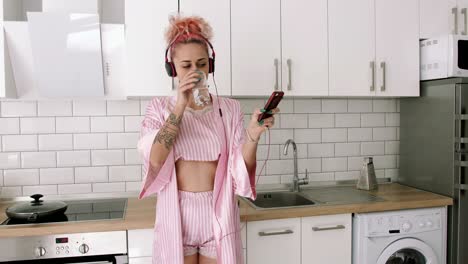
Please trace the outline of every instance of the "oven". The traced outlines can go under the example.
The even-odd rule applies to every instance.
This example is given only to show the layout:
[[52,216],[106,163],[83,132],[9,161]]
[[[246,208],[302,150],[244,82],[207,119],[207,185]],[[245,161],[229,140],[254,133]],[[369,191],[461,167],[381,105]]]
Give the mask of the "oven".
[[68,263],[111,264],[128,264],[127,247],[127,235],[126,231],[110,231],[108,232],[100,232],[52,235],[40,236],[18,237],[6,238],[0,239],[0,263],[26,263],[37,264],[42,263],[53,264],[58,263],[63,264]]

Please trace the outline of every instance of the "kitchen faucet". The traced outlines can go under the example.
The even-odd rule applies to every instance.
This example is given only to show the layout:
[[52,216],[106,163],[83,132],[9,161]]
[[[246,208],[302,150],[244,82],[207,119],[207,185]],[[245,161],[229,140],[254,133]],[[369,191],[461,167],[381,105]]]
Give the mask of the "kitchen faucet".
[[309,184],[308,183],[308,179],[307,168],[306,170],[306,174],[305,178],[301,178],[301,179],[298,178],[297,159],[297,148],[295,143],[292,139],[288,139],[285,144],[283,151],[283,155],[287,155],[288,146],[292,143],[293,149],[293,150],[294,170],[292,190],[294,192],[299,192],[300,186],[301,185]]

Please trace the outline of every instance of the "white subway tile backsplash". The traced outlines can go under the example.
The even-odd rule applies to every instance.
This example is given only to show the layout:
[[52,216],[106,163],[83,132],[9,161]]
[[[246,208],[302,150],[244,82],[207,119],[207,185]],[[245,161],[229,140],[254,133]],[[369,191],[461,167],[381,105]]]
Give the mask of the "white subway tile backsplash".
[[372,100],[366,99],[349,99],[348,102],[348,112],[352,112],[355,113],[359,112],[361,113],[372,112]]
[[264,184],[280,184],[281,182],[281,176],[277,175],[269,175],[265,176],[261,176],[258,181],[258,183],[259,185]]
[[360,127],[360,121],[361,117],[360,114],[335,114],[335,127]]
[[73,115],[76,116],[105,116],[106,114],[106,101],[101,100],[97,101],[88,100],[84,101],[78,100],[80,101],[73,101]]
[[17,134],[19,134],[19,118],[0,118],[0,135]]
[[15,117],[36,116],[37,114],[37,106],[36,102],[30,102],[10,101],[5,101],[1,102],[1,117]]
[[309,114],[309,118],[308,122],[309,128],[333,128],[335,125],[335,118],[334,114]]
[[396,106],[397,108],[396,100],[394,99],[373,99],[373,112],[396,112]]
[[137,165],[142,164],[142,158],[140,154],[137,149],[125,149],[125,165]]
[[397,168],[397,156],[395,155],[386,155],[384,156],[374,156],[373,158],[374,168],[377,169],[392,169]]
[[385,152],[385,142],[362,142],[361,145],[361,155],[383,155]]
[[[269,156],[268,159],[271,160],[276,160],[280,159],[280,145],[258,145],[257,150],[257,160],[265,160],[267,157],[268,154]],[[268,153],[268,147],[269,149],[269,154]]]
[[139,132],[141,128],[141,122],[143,121],[144,117],[145,116],[125,116],[124,120],[124,124],[125,132]]
[[348,131],[348,142],[367,141],[372,141],[372,136],[373,131],[372,128],[349,128]]
[[358,170],[359,172],[361,168],[364,160],[364,157],[348,157],[348,162],[347,160],[348,166],[348,171],[353,171]]
[[[295,140],[296,143],[320,143],[322,139],[322,133],[321,129],[294,129],[294,137],[290,137],[290,138]],[[284,144],[287,139],[282,142],[282,144]]]
[[73,138],[73,141],[74,149],[107,149],[107,134],[105,133],[96,133],[92,134],[75,134]]
[[400,141],[386,141],[385,144],[385,153],[386,155],[399,154]]
[[90,152],[89,150],[87,151],[61,151],[57,152],[57,167],[67,167],[86,166],[90,166]]
[[72,134],[50,134],[48,135],[39,135],[39,150],[43,151],[44,150],[71,150],[73,149],[72,138]]
[[[292,99],[283,99],[278,106],[279,110],[280,108],[280,113],[294,113],[294,100]],[[263,105],[262,106],[263,108]]]
[[386,113],[385,116],[385,124],[386,126],[390,126],[399,127],[400,125],[400,114],[398,113]]
[[356,156],[360,155],[360,143],[336,143],[335,146],[335,156],[337,157]]
[[281,128],[307,128],[308,126],[308,115],[306,114],[281,114]]
[[294,166],[293,165],[293,160],[268,160],[266,166],[266,173],[269,174],[288,174],[293,173]]
[[74,169],[72,168],[48,168],[44,169],[40,169],[39,173],[40,177],[40,184],[45,184],[43,185],[52,184],[65,184],[74,183]]
[[241,108],[241,111],[246,114],[250,114],[253,113],[254,109],[259,108],[259,109],[264,107],[265,103],[265,100],[263,99],[239,99]]
[[23,195],[25,196],[29,196],[34,194],[51,195],[55,195],[58,193],[57,186],[58,185],[41,185],[37,186],[24,186],[23,189]]
[[59,133],[86,133],[90,131],[90,121],[89,117],[57,117],[56,120],[56,132]]
[[21,167],[24,168],[41,168],[56,167],[57,162],[56,161],[56,153],[54,152],[22,152],[21,155]]
[[146,112],[147,107],[151,100],[143,100],[143,98],[140,102],[140,115],[144,116]]
[[385,170],[381,169],[382,170],[375,170],[376,179],[377,178],[384,178],[385,176]]
[[[308,156],[308,145],[306,144],[296,144],[297,152],[297,158],[307,158]],[[293,146],[290,144],[288,147],[287,151],[287,155],[284,155],[284,149],[285,145],[281,145],[280,148],[280,159],[293,159],[293,155],[294,151],[293,150]]]
[[131,181],[138,181],[142,179],[141,174],[142,174],[141,167],[142,166],[136,165],[134,166],[113,166],[109,167],[109,180],[110,182]]
[[123,132],[124,130],[124,121],[123,117],[119,116],[120,117],[91,117],[91,132]]
[[346,171],[347,169],[347,158],[345,157],[341,158],[322,158],[322,170],[323,172],[342,171]]
[[124,163],[124,150],[93,150],[91,153],[92,166],[114,165],[119,165]]
[[298,159],[298,173],[305,173],[305,172],[307,168],[308,173],[315,172],[321,172],[322,170],[321,158],[310,158],[308,159]]
[[22,196],[22,187],[20,186],[16,186],[14,187],[3,187],[0,193],[0,197],[3,198],[9,198]]
[[322,99],[322,113],[342,113],[347,112],[347,100],[341,99]]
[[[323,172],[321,173],[308,173],[309,181],[310,182],[331,181],[335,180],[334,179],[334,174],[336,173],[330,172]],[[298,177],[302,178],[305,177],[305,174],[302,174]]]
[[64,185],[58,185],[58,194],[80,194],[91,193],[92,191],[92,189],[91,184],[68,184]]
[[87,183],[104,182],[108,182],[108,168],[104,166],[100,167],[79,167],[75,168],[75,183]]
[[39,183],[39,170],[37,169],[17,169],[13,170],[4,170],[4,185],[7,186],[12,186],[33,185],[38,185]]
[[333,143],[328,143],[326,144],[308,144],[308,156],[309,158],[328,157],[334,157],[335,155],[335,148]]
[[397,140],[397,131],[396,127],[387,127],[383,128],[373,128],[373,140],[377,141],[380,140]]
[[[317,99],[295,99],[294,102],[294,113],[321,113],[321,100]],[[280,106],[281,108],[281,104],[280,102]]]
[[121,115],[140,115],[140,102],[137,100],[129,100],[125,101],[107,101],[107,114],[108,116]]
[[385,178],[389,178],[393,181],[396,181],[398,177],[399,173],[399,169],[385,169]]
[[373,114],[362,114],[361,117],[361,127],[384,127],[385,125],[385,114],[381,113],[377,113]]
[[112,133],[108,134],[108,148],[111,149],[122,148],[126,148],[130,149],[131,148],[135,148],[137,145],[139,137],[139,133]]
[[118,192],[125,192],[125,183],[123,182],[116,182],[114,183],[93,183],[93,192],[100,193],[104,193],[109,192],[107,193]]
[[140,182],[126,182],[126,192],[139,192],[141,190],[142,186],[142,182],[138,181]]
[[356,180],[358,179],[360,175],[360,171],[344,171],[342,172],[335,172],[335,180],[337,181],[352,180]]
[[38,116],[72,116],[72,102],[70,101],[39,101],[38,104]]
[[5,151],[36,151],[38,148],[38,136],[36,135],[9,135],[7,136],[3,136],[2,139],[2,150]]
[[21,118],[20,121],[20,126],[21,134],[36,134],[55,133],[55,118],[53,117],[40,117],[38,118]]
[[333,142],[346,142],[347,140],[347,129],[345,128],[338,128],[334,129],[330,128],[331,129],[322,129],[322,142],[326,143]]
[[20,168],[20,153],[0,153],[0,169],[5,169]]
[[[270,144],[283,144],[289,139],[295,138],[294,137],[294,130],[292,129],[271,129],[270,132],[271,139],[270,140]],[[268,135],[268,131],[263,134],[263,138],[267,137]],[[268,139],[267,142],[268,144]],[[300,142],[295,142],[298,143]]]
[[[4,182],[3,181],[3,170],[0,170],[0,187],[3,186]],[[0,189],[0,197],[1,195],[1,187]]]

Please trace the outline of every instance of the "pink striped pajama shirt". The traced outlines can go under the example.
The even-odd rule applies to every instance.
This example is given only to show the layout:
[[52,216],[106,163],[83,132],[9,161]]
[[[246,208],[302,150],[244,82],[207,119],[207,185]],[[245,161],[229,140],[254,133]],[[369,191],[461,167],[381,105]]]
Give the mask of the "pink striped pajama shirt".
[[[181,222],[179,195],[176,178],[175,161],[179,158],[190,160],[218,160],[212,196],[214,213],[212,219],[216,249],[217,262],[224,264],[243,264],[242,247],[240,237],[240,222],[236,196],[237,195],[256,199],[255,182],[255,174],[247,171],[242,154],[243,129],[243,115],[238,101],[227,98],[217,98],[213,95],[213,110],[210,122],[199,121],[191,123],[189,118],[185,119],[186,112],[181,124],[181,129],[177,139],[163,166],[157,171],[151,167],[149,161],[151,148],[154,138],[170,114],[168,104],[175,101],[175,97],[154,98],[148,105],[145,117],[142,123],[141,136],[137,146],[143,157],[145,178],[142,186],[151,178],[156,177],[147,190],[142,190],[139,196],[140,200],[152,194],[157,194],[156,221],[154,230],[153,255],[153,264],[160,263],[183,264],[183,232]],[[203,133],[197,134],[197,125],[210,130],[203,132],[214,133],[209,138]],[[189,144],[189,138],[197,139],[197,145]],[[220,104],[223,115],[222,120],[218,113],[218,104]],[[223,128],[224,123],[226,134]],[[215,144],[218,139],[219,144]]]

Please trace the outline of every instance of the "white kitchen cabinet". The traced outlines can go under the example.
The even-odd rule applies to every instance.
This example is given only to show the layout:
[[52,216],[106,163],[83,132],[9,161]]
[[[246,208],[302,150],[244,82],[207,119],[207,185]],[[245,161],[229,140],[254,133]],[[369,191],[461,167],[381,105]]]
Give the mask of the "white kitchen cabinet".
[[450,34],[455,32],[455,28],[458,21],[459,11],[457,8],[457,0],[420,0],[420,39],[427,39],[432,37],[436,37],[445,34]]
[[[335,0],[328,0],[329,32],[329,95],[336,96],[419,96],[419,0],[402,1],[365,0],[354,2]],[[396,17],[389,14],[399,14]]]
[[[376,96],[419,96],[419,15],[419,0],[376,0],[376,4],[375,8],[376,12],[376,71]],[[394,14],[398,14],[397,18]]]
[[145,258],[152,257],[153,246],[154,230],[152,229],[137,229],[133,230],[128,230],[127,235],[128,233],[128,256],[130,260],[134,258]]
[[281,51],[280,0],[260,0],[254,1],[242,0],[231,1],[231,32],[232,44],[231,48],[232,68],[232,95],[237,96],[268,96],[275,90],[281,90]]
[[297,264],[301,263],[301,218],[290,218],[286,219],[281,219],[247,222],[247,263],[254,264],[258,263],[281,264],[285,263],[292,264]]
[[[78,13],[99,13],[101,23],[121,24],[125,24],[124,16],[124,12],[125,0],[42,0],[42,8],[43,12],[55,12]],[[33,0],[37,2],[41,1]]]
[[[231,96],[231,58],[230,54],[231,50],[230,27],[230,0],[205,0],[202,6],[199,1],[191,0],[180,0],[179,3],[181,12],[186,15],[198,15],[206,19],[213,29],[213,38],[211,42],[214,48],[216,54],[215,61],[215,70],[214,74],[219,95],[227,96]],[[212,76],[210,74],[208,81],[210,93],[216,94],[216,92]],[[211,49],[209,52],[209,56],[211,56]]]
[[172,79],[167,74],[164,66],[165,56],[165,51],[167,47],[164,37],[166,28],[169,25],[168,16],[177,12],[179,3],[175,0],[165,1],[141,0],[139,1],[125,1],[126,42],[127,80],[127,96],[165,96],[175,94],[172,83]]
[[301,218],[302,236],[301,235],[302,253],[302,264],[328,263],[351,264],[352,256],[352,219],[351,214],[340,214],[338,215],[330,215],[307,217]]
[[286,95],[301,96],[324,96],[328,95],[328,40],[327,17],[327,0],[304,1],[298,0],[283,0],[281,3],[281,30],[282,64],[282,89]]

